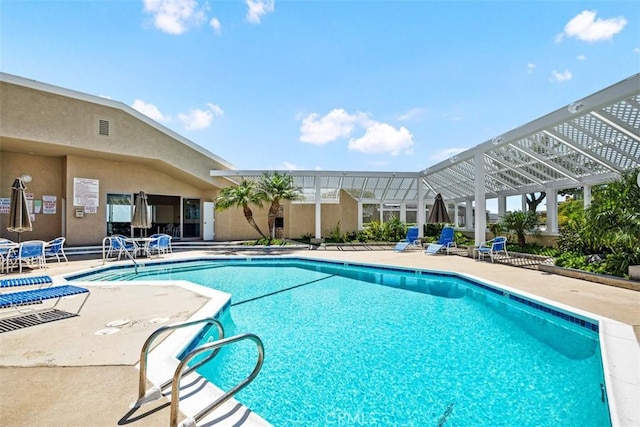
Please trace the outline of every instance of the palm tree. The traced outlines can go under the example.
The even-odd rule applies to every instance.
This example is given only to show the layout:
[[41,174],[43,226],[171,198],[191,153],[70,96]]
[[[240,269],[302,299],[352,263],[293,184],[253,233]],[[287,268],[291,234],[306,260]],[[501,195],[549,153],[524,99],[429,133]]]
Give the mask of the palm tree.
[[525,234],[535,234],[538,226],[538,214],[534,211],[528,211],[525,212],[519,211],[507,213],[502,220],[501,225],[507,230],[512,231],[516,234],[519,247],[520,246],[526,246],[526,241]]
[[245,218],[250,225],[264,238],[267,238],[256,223],[253,217],[253,213],[248,204],[253,204],[262,207],[262,193],[256,190],[255,182],[244,180],[239,185],[230,187],[223,188],[216,200],[215,208],[219,211],[225,210],[232,207],[242,207]]
[[275,172],[271,174],[265,174],[258,185],[262,199],[271,203],[268,213],[268,222],[270,237],[275,239],[275,222],[280,206],[280,200],[299,200],[303,199],[301,187],[297,187],[293,183],[292,177],[284,173]]

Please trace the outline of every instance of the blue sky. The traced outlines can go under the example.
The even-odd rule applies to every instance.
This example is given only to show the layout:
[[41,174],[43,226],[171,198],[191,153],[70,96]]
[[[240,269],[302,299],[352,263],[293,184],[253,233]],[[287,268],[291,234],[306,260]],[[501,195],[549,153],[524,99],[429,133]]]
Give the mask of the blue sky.
[[3,0],[0,6],[0,71],[124,102],[242,169],[287,169],[417,171],[619,81],[640,71],[640,8],[635,1],[370,1],[232,0],[57,1]]

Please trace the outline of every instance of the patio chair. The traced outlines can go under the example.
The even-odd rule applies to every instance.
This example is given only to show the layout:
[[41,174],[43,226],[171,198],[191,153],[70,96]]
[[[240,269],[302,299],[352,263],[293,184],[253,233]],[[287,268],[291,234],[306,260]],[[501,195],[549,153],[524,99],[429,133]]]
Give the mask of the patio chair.
[[108,237],[109,243],[109,248],[106,257],[109,258],[117,254],[117,258],[119,261],[121,257],[127,253],[131,254],[134,259],[139,249],[136,243],[134,242],[127,241],[126,236],[120,235],[113,235]]
[[4,273],[5,269],[8,271],[10,262],[16,258],[12,255],[19,248],[19,244],[7,239],[2,238],[0,241],[0,273]]
[[56,258],[59,264],[60,261],[62,257],[68,265],[68,260],[64,251],[63,247],[66,239],[63,237],[59,237],[46,243],[45,248],[45,262],[47,258],[48,259]]
[[474,249],[474,259],[477,252],[479,260],[484,259],[484,256],[488,254],[491,259],[492,264],[499,254],[504,254],[507,258],[509,255],[506,248],[507,238],[503,236],[498,236],[491,240],[484,242],[482,242],[478,248]]
[[406,238],[398,242],[394,248],[394,252],[402,252],[410,246],[420,246],[421,242],[419,238],[419,227],[415,226],[408,228]]
[[172,236],[163,233],[161,234],[155,234],[150,237],[154,240],[149,241],[148,250],[150,255],[154,253],[159,255],[164,254],[168,254],[172,253],[171,242]]
[[19,267],[19,272],[22,273],[23,264],[30,268],[45,268],[45,260],[44,249],[46,242],[39,240],[33,240],[31,241],[27,241],[20,243],[17,251],[14,251],[9,254],[7,260],[7,267],[12,268]]
[[452,248],[458,247],[455,241],[455,231],[453,227],[449,226],[445,226],[442,230],[439,238],[437,242],[429,244],[425,249],[425,255],[434,255],[444,250],[449,254]]
[[0,292],[5,289],[18,287],[35,286],[39,286],[40,288],[53,285],[53,281],[51,277],[47,275],[42,276],[24,277],[18,277],[6,279],[0,279]]
[[[88,289],[72,285],[59,286],[15,292],[4,294],[0,294],[0,309],[12,309],[18,311],[19,315],[29,312],[33,312],[39,320],[42,320],[38,312],[51,310],[55,308],[63,297],[78,295],[83,294],[87,294],[75,314],[79,313],[91,293]],[[55,299],[56,301],[53,306],[39,309],[30,308],[25,306],[35,304],[39,304],[46,300]]]

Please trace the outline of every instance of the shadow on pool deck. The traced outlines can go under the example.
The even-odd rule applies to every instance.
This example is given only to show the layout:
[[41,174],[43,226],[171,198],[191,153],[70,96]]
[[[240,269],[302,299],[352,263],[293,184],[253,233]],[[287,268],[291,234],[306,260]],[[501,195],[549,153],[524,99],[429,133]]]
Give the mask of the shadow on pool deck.
[[[158,285],[91,285],[91,295],[79,316],[0,334],[0,419],[3,425],[22,426],[94,425],[98,426],[118,425],[147,426],[168,425],[170,408],[162,406],[166,401],[143,407],[144,413],[158,406],[157,411],[138,419],[135,414],[123,420],[129,411],[129,406],[137,397],[138,371],[136,366],[143,341],[160,325],[148,323],[153,318],[169,318],[168,324],[188,319],[209,300],[203,296],[176,286]],[[508,266],[474,261],[468,258],[453,256],[428,257],[421,253],[394,253],[390,251],[300,251],[294,254],[302,257],[382,264],[425,269],[458,271],[498,283],[625,323],[634,327],[636,336],[640,338],[640,293],[560,276]],[[60,264],[49,264],[46,273],[53,276],[101,266],[101,261],[86,260]],[[121,319],[131,320],[112,335],[96,335],[106,324]],[[221,254],[200,251],[174,254],[172,258]],[[43,271],[32,271],[25,275],[40,275]],[[61,302],[77,306],[77,300]]]

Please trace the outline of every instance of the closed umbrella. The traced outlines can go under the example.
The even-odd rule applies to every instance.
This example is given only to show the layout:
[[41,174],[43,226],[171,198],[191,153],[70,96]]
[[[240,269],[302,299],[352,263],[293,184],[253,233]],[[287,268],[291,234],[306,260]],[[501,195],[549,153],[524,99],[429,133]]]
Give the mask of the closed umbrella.
[[151,227],[151,221],[148,210],[148,206],[147,195],[142,191],[140,191],[136,198],[131,226],[135,228],[140,228],[147,229]]
[[27,201],[25,191],[26,187],[21,178],[16,178],[12,185],[12,189],[10,205],[10,215],[7,230],[11,232],[18,232],[18,239],[20,242],[20,233],[27,231],[32,231],[32,225],[28,210]]
[[432,208],[428,219],[428,223],[451,223],[449,215],[447,211],[446,206],[440,193],[439,192],[436,196],[434,204]]

